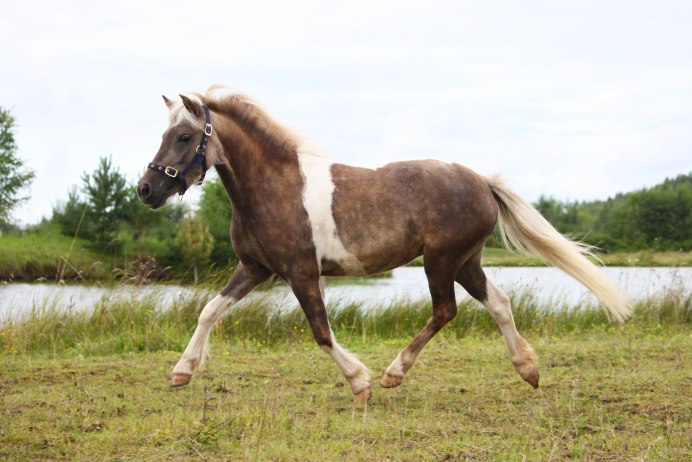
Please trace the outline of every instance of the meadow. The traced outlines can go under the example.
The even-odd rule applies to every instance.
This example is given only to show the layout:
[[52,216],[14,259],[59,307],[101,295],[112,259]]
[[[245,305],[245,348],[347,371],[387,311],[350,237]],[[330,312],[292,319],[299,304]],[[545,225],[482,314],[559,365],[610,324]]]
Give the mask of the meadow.
[[223,460],[276,461],[343,460],[390,461],[513,460],[689,460],[692,455],[689,403],[692,375],[689,363],[692,298],[679,292],[637,302],[632,319],[623,326],[613,326],[596,306],[564,307],[557,311],[539,304],[529,294],[513,295],[517,326],[540,354],[541,387],[535,391],[515,374],[494,321],[473,301],[460,304],[458,317],[431,342],[401,387],[387,391],[376,385],[384,369],[428,318],[428,303],[400,303],[369,313],[353,305],[331,315],[337,337],[374,371],[374,397],[366,404],[353,404],[348,387],[334,364],[314,344],[301,312],[273,312],[259,299],[222,319],[212,334],[212,358],[186,389],[170,390],[167,384],[170,371],[190,337],[204,299],[190,296],[167,310],[156,310],[154,300],[127,303],[104,301],[91,312],[65,312],[47,305],[0,327],[1,372],[0,460]]

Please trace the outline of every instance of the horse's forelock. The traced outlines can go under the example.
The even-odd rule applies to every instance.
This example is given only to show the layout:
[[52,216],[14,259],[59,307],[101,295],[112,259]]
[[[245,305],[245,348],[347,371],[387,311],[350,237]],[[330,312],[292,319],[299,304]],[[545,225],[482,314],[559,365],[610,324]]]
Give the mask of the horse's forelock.
[[[198,128],[202,128],[201,122],[189,111],[185,107],[182,100],[175,100],[169,107],[169,122],[171,127],[181,123],[186,122]],[[191,100],[196,102],[202,106],[204,103],[200,94],[194,93],[186,93],[185,96]]]

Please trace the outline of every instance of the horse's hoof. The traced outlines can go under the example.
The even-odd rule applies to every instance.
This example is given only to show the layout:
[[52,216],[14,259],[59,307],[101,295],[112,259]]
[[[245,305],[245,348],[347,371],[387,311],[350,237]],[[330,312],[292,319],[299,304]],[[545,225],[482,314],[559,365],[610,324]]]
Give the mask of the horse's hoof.
[[526,382],[528,382],[534,389],[538,389],[539,385],[539,373],[536,371],[532,371],[534,372],[528,375],[528,376],[524,378]]
[[372,391],[369,385],[368,387],[364,389],[358,393],[354,395],[354,402],[365,402],[369,400],[372,396]]
[[177,388],[185,386],[191,381],[192,375],[190,374],[179,373],[175,373],[172,377],[169,384],[170,388]]
[[391,388],[399,386],[403,382],[404,376],[396,376],[390,375],[385,373],[380,382],[380,385],[384,388]]

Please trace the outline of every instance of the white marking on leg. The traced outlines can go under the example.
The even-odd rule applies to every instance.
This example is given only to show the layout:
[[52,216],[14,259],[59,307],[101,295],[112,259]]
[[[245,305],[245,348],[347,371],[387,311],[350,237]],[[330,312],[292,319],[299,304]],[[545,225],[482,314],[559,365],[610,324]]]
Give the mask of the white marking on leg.
[[410,359],[406,359],[403,357],[408,355],[405,350],[400,352],[392,363],[387,367],[385,374],[394,377],[404,377],[407,371],[410,367],[411,361]]
[[371,376],[370,370],[351,353],[339,345],[335,338],[333,331],[331,331],[332,348],[324,346],[321,348],[326,351],[336,363],[344,376],[348,381],[354,395],[370,387],[369,383]]
[[531,347],[518,332],[512,315],[511,306],[509,299],[505,293],[494,285],[491,281],[487,280],[486,287],[488,298],[484,305],[497,322],[503,335],[509,354],[511,361],[522,377],[526,379],[525,375],[536,371],[537,356]]
[[303,203],[308,215],[312,231],[313,241],[315,247],[318,266],[321,270],[322,259],[327,259],[337,262],[344,270],[352,274],[364,274],[364,268],[358,258],[346,249],[338,235],[337,229],[333,214],[332,206],[334,187],[331,172],[331,163],[324,157],[299,149],[298,156],[301,173],[304,180]]
[[483,304],[497,322],[500,328],[504,338],[510,350],[514,349],[517,340],[520,336],[517,330],[514,322],[509,299],[505,293],[494,285],[490,280],[486,280],[487,301]]
[[173,374],[185,374],[190,375],[202,364],[205,359],[209,335],[212,327],[220,318],[227,309],[238,301],[232,297],[227,297],[220,294],[207,303],[200,314],[197,327],[182,357],[173,370]]

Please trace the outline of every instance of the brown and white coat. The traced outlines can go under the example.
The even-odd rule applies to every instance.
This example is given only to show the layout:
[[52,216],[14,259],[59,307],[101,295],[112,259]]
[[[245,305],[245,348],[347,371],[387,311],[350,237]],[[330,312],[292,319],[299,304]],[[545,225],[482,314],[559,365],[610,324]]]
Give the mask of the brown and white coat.
[[[385,387],[399,386],[422,348],[456,313],[455,280],[495,316],[505,339],[511,360],[521,376],[536,388],[538,384],[536,355],[516,330],[507,296],[487,279],[480,264],[483,245],[499,218],[501,229],[511,245],[533,252],[577,278],[601,298],[615,320],[622,320],[630,311],[615,285],[584,257],[588,249],[561,236],[527,203],[506,187],[498,177],[483,177],[460,165],[430,160],[392,163],[376,170],[331,163],[326,157],[306,147],[304,143],[271,119],[259,106],[246,97],[216,85],[204,94],[184,94],[178,102],[166,101],[170,111],[170,123],[154,161],[160,165],[184,166],[194,154],[194,141],[203,128],[203,105],[210,109],[214,130],[209,140],[207,163],[214,166],[233,204],[231,239],[240,261],[228,284],[201,312],[197,329],[173,372],[171,386],[186,385],[202,361],[210,329],[223,313],[260,283],[275,274],[287,281],[302,307],[318,344],[332,357],[348,381],[357,400],[370,398],[370,372],[361,362],[338,344],[329,325],[323,299],[324,276],[366,275],[393,269],[422,254],[433,304],[429,322],[388,367],[380,383]],[[148,207],[159,208],[181,188],[180,183],[157,172],[148,170],[137,185],[140,198]],[[192,173],[187,180],[191,185],[196,177]]]

